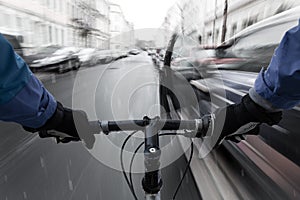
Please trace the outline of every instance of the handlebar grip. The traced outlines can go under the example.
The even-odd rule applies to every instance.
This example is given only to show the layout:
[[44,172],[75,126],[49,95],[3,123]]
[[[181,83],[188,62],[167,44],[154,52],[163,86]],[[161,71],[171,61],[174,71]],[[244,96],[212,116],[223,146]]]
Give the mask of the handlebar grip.
[[212,116],[210,115],[204,115],[203,117],[199,119],[201,121],[197,124],[201,124],[198,127],[197,132],[195,137],[197,138],[201,138],[207,135],[207,134],[209,130],[210,125],[212,122]]
[[100,121],[89,121],[90,129],[93,135],[94,134],[101,134],[99,133],[103,131],[101,125]]
[[38,133],[41,139],[42,138],[55,138],[57,143],[67,143],[71,141],[80,141],[80,138],[76,137],[72,137],[64,133],[58,131],[52,130],[41,130],[43,131],[39,131]]

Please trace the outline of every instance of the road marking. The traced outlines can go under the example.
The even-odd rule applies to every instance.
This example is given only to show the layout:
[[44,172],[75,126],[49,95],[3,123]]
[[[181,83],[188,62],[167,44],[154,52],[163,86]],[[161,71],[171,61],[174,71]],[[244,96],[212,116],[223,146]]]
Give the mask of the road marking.
[[40,161],[42,169],[43,167],[44,169],[45,165],[43,157],[40,156]]
[[23,192],[23,195],[24,199],[27,199],[27,193],[25,192]]

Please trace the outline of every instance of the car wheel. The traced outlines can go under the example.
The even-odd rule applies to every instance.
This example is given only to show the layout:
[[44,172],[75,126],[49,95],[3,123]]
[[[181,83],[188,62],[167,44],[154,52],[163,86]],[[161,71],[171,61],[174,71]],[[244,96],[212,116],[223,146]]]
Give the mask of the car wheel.
[[80,62],[79,61],[75,61],[74,65],[73,70],[78,70],[80,67]]
[[65,69],[64,64],[65,63],[61,63],[61,65],[60,63],[58,69],[58,73],[60,73],[60,74],[64,72],[65,71],[64,67]]
[[67,63],[66,69],[67,67],[68,70],[72,70],[74,67],[75,65],[76,64],[71,61],[73,60],[69,60]]

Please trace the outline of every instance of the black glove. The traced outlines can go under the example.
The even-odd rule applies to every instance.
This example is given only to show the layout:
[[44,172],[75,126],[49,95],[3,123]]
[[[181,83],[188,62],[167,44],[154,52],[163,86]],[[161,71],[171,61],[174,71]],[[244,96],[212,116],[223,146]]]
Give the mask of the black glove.
[[[97,134],[101,131],[99,126],[92,126],[89,122],[86,114],[84,111],[76,110],[72,110],[68,108],[63,107],[63,105],[59,102],[57,102],[57,107],[55,112],[53,115],[42,127],[38,128],[23,127],[26,131],[33,132],[39,132],[40,138],[51,137],[55,137],[58,142],[66,143],[72,141],[78,141],[83,140],[88,148],[92,148],[95,141],[95,138],[93,134]],[[61,132],[57,133],[54,131]],[[64,133],[65,134],[60,134],[60,133]]]
[[269,125],[273,125],[278,124],[282,117],[282,112],[270,112],[265,109],[257,104],[252,100],[248,94],[243,97],[241,102],[237,104],[233,104],[226,107],[217,109],[212,115],[205,117],[210,119],[210,127],[205,130],[201,133],[202,137],[209,135],[213,136],[218,137],[216,144],[220,144],[224,139],[229,139],[238,142],[243,139],[244,139],[244,135],[254,134],[258,134],[259,130],[259,125],[262,123],[266,123]]

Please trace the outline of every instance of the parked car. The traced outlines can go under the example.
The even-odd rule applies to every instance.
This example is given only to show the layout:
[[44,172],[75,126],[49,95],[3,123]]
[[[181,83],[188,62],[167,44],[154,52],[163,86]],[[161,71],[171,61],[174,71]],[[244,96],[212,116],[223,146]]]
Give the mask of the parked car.
[[[178,108],[179,113],[177,118],[193,119],[205,114],[211,113],[221,106],[240,102],[241,98],[248,93],[249,89],[253,86],[259,71],[264,67],[266,68],[276,47],[286,31],[297,24],[299,19],[300,7],[296,7],[250,26],[225,42],[214,50],[212,56],[201,56],[201,62],[197,61],[203,69],[213,68],[215,72],[210,76],[195,80],[190,81],[197,101],[188,100],[193,99],[193,95],[185,95],[187,87],[183,87],[183,83],[173,81],[173,89],[179,94],[179,98],[185,98],[180,102],[188,101],[187,106]],[[270,126],[264,124],[260,126],[259,135],[252,136],[248,136],[246,140],[237,144],[229,141],[224,141],[220,147],[214,151],[212,158],[217,158],[220,167],[223,163],[219,161],[219,153],[226,155],[226,159],[233,163],[232,168],[242,171],[241,180],[247,181],[247,187],[251,181],[258,188],[271,188],[265,191],[276,191],[271,194],[288,194],[289,198],[280,198],[283,199],[294,199],[299,190],[300,177],[295,171],[300,171],[300,156],[299,145],[300,137],[299,130],[300,106],[297,106],[292,109],[283,112],[283,118],[278,125]],[[176,101],[166,101],[170,108],[175,108]],[[201,147],[201,141],[194,140],[194,142]],[[198,173],[197,169],[194,173]]]
[[197,79],[201,78],[200,74],[198,70],[198,69],[193,66],[193,58],[191,57],[176,57],[178,58],[174,58],[171,63],[171,69],[178,73],[179,73],[188,81]]
[[34,48],[30,51],[32,52],[31,54],[26,56],[25,59],[26,62],[30,67],[32,63],[33,65],[33,61],[42,59],[52,55],[55,51],[63,47],[60,46],[58,45],[48,45],[50,46],[46,46]]
[[23,36],[18,34],[6,32],[1,31],[1,33],[9,42],[13,47],[15,52],[23,58],[24,58],[24,55],[23,50],[21,44],[23,41]]
[[79,59],[81,63],[81,66],[92,66],[100,63],[99,57],[100,57],[99,51],[97,49],[93,48],[84,48],[74,55],[78,56]]
[[283,13],[276,15],[270,18],[257,23],[245,29],[231,38],[226,41],[217,48],[217,53],[219,57],[234,56],[232,57],[240,58],[240,62],[235,63],[235,65],[225,65],[224,63],[220,63],[218,66],[219,69],[230,69],[247,71],[258,72],[260,71],[262,67],[267,67],[275,49],[279,43],[285,32],[292,27],[297,25],[299,17],[299,8],[297,7]]
[[133,49],[129,51],[128,54],[131,55],[136,55],[140,54],[140,51],[137,49]]
[[155,54],[156,53],[155,50],[156,49],[150,48],[147,50],[148,55],[151,56]]
[[[300,7],[296,7],[257,23],[245,29],[225,42],[217,48],[220,57],[230,55],[241,59],[233,65],[229,65],[221,62],[215,64],[218,69],[218,76],[213,76],[208,79],[193,80],[191,83],[195,88],[198,88],[203,97],[203,93],[210,92],[209,96],[212,96],[219,101],[230,103],[239,102],[242,96],[248,93],[249,89],[253,86],[259,71],[263,68],[267,68],[274,51],[286,31],[297,25],[299,19]],[[255,137],[248,141],[251,148],[258,148],[257,153],[265,157],[264,159],[274,160],[283,156],[287,164],[291,162],[300,167],[300,159],[299,144],[300,138],[298,125],[300,116],[300,107],[296,106],[294,109],[285,111],[284,112],[282,121],[277,125],[273,126],[262,126],[259,133],[260,137]],[[286,170],[284,165],[277,163],[280,170]],[[272,153],[267,153],[261,150],[272,148]],[[221,90],[225,91],[225,96],[219,95]],[[222,76],[222,84],[218,81]],[[242,147],[242,150],[246,150],[246,147]]]
[[158,67],[161,67],[163,63],[165,54],[165,50],[163,49],[157,49],[155,55],[152,55],[152,60],[154,64]]
[[76,47],[65,47],[55,51],[54,53],[47,57],[42,59],[35,60],[31,66],[32,71],[57,71],[58,73],[62,73],[69,70],[76,70],[80,68],[81,64],[81,63],[78,56],[76,55],[75,55],[80,49]]

